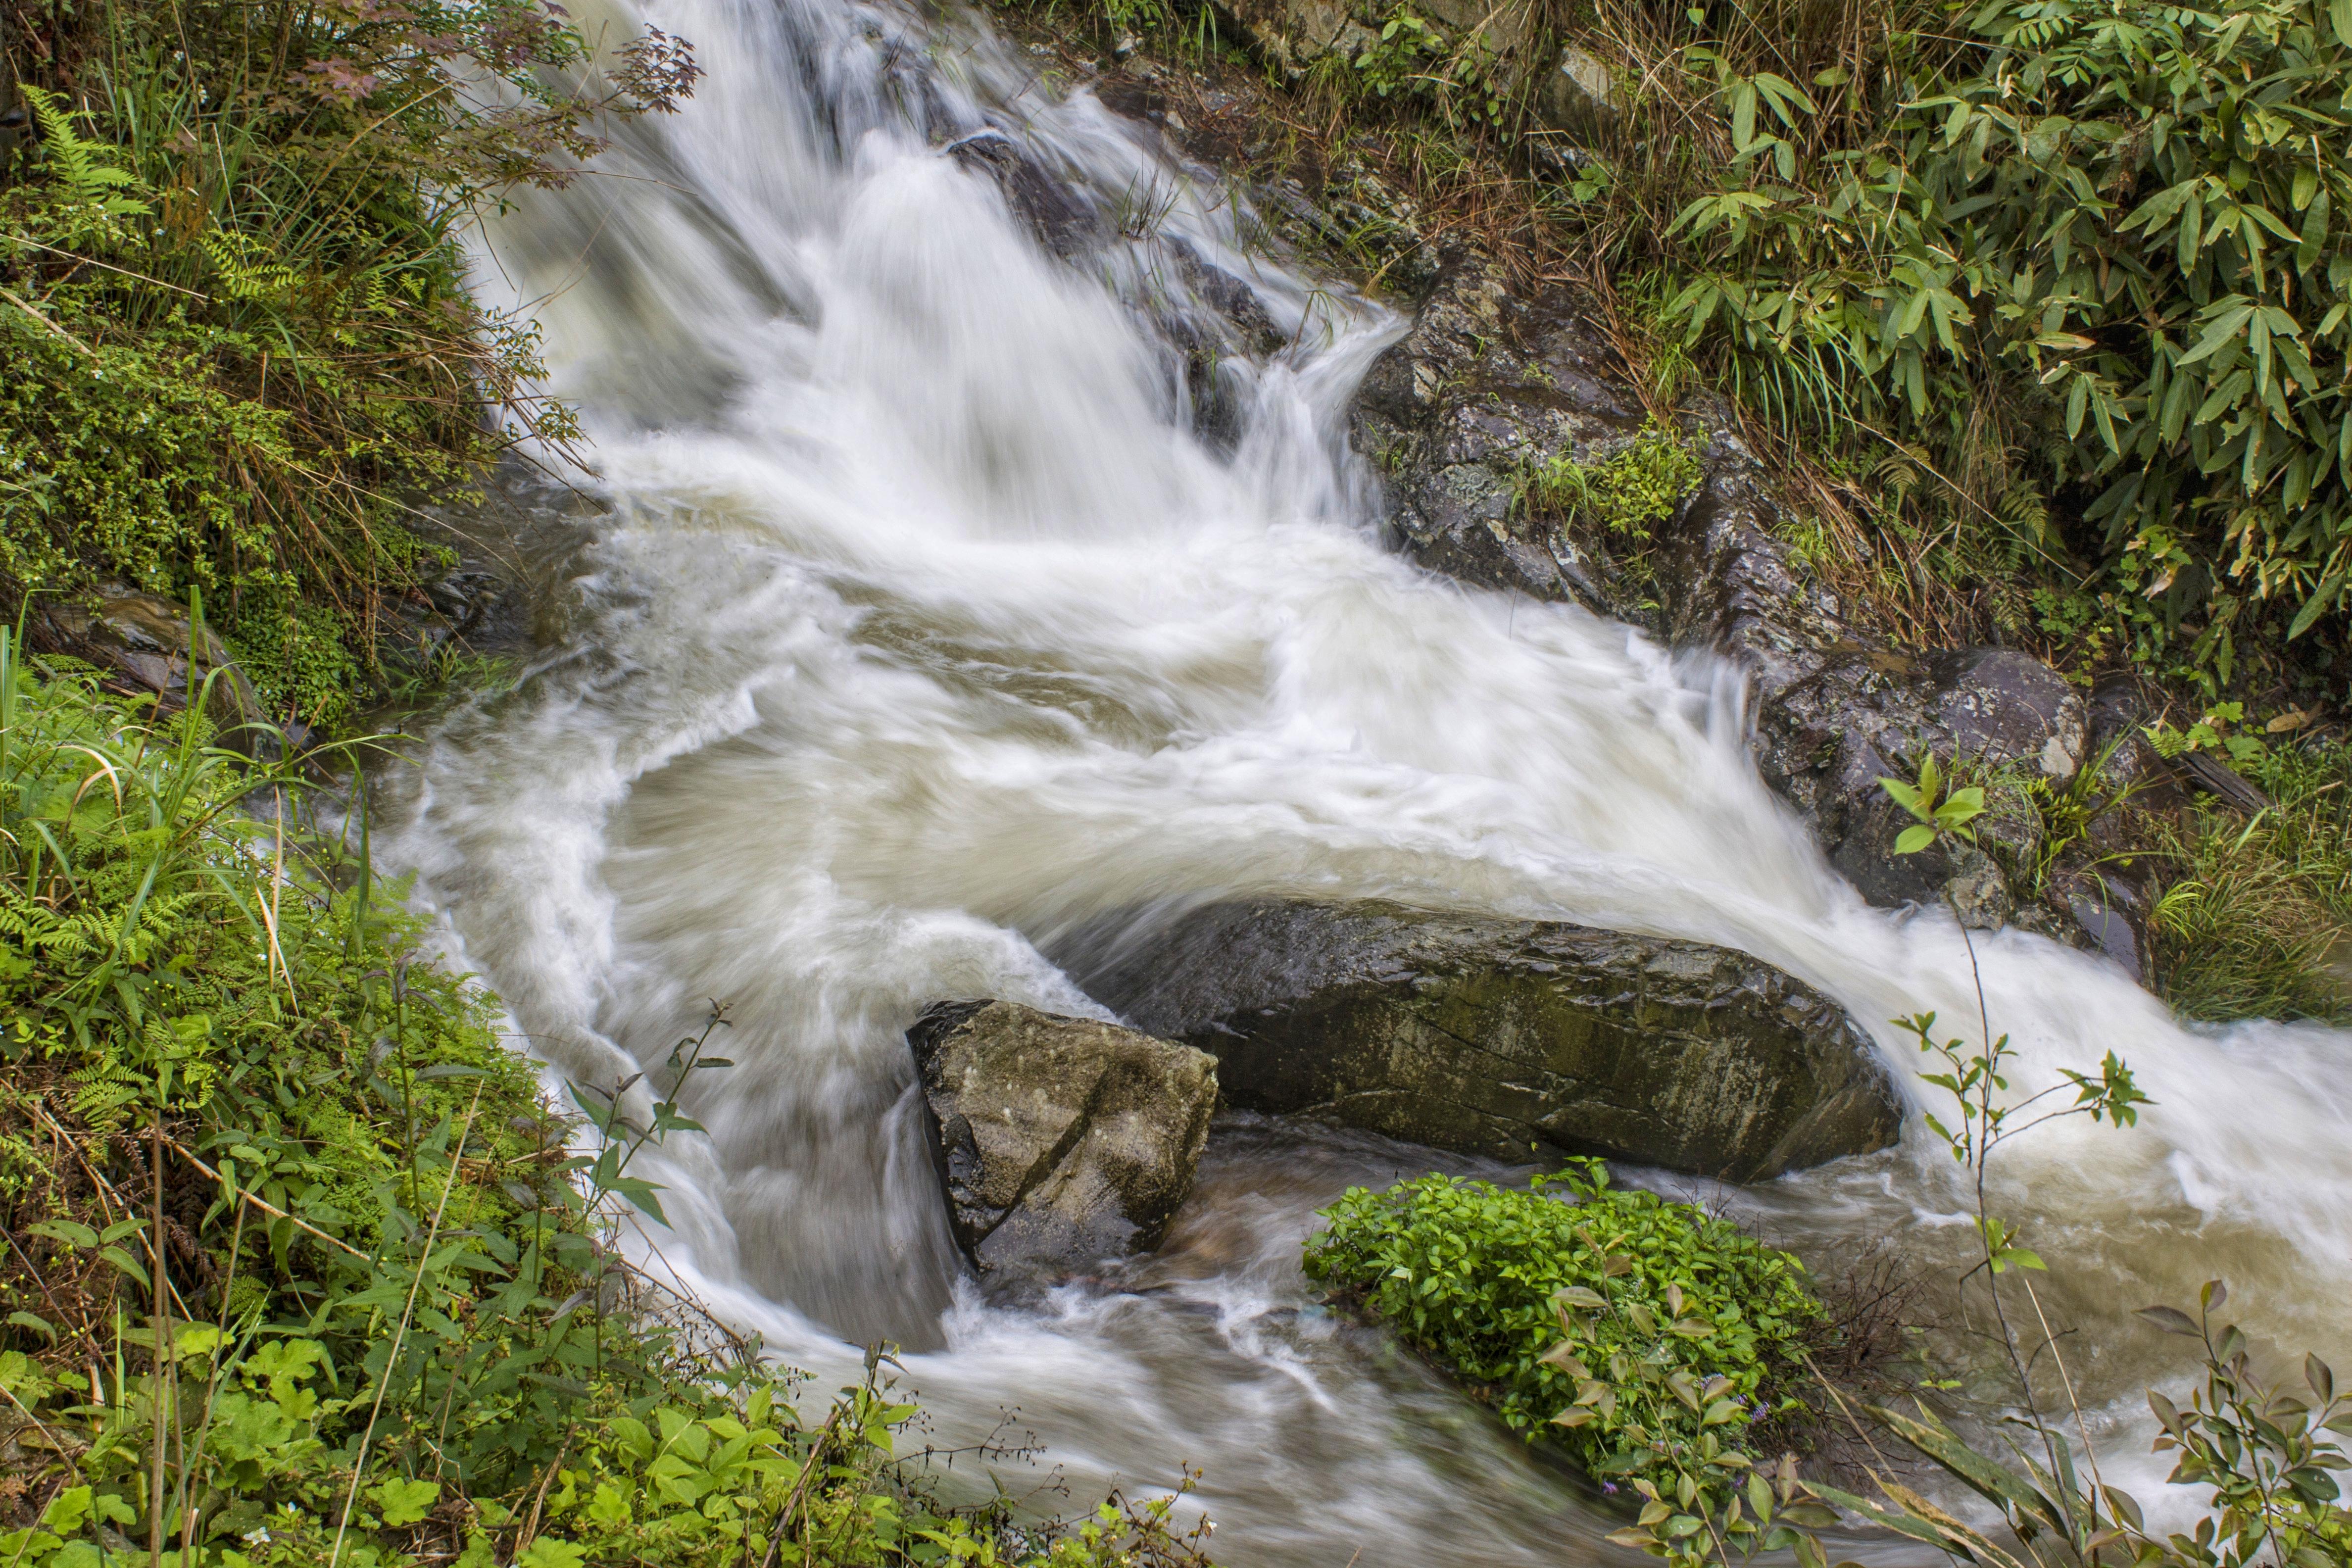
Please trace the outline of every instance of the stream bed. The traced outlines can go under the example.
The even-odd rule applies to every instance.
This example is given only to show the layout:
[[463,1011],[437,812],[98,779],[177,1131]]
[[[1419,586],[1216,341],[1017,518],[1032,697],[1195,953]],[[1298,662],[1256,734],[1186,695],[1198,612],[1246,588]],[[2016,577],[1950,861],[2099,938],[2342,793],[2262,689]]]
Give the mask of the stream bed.
[[[600,173],[561,193],[526,193],[477,240],[478,285],[542,327],[553,392],[578,405],[593,442],[594,498],[536,539],[538,657],[518,685],[443,718],[391,782],[386,855],[553,1071],[601,1082],[659,1064],[723,1000],[732,1068],[694,1080],[685,1108],[709,1129],[652,1155],[670,1219],[631,1243],[827,1387],[855,1374],[860,1342],[898,1342],[938,1445],[1034,1433],[1035,1458],[996,1466],[1015,1492],[1058,1477],[1082,1507],[1110,1487],[1170,1488],[1192,1466],[1221,1561],[1250,1568],[1640,1561],[1601,1540],[1616,1521],[1408,1354],[1316,1307],[1297,1260],[1315,1211],[1350,1184],[1485,1166],[1373,1139],[1243,1118],[1219,1123],[1195,1194],[1164,1251],[1016,1308],[982,1301],[961,1271],[918,1128],[904,1029],[929,1002],[979,994],[1098,1015],[1039,950],[1104,911],[1179,895],[1359,895],[1736,945],[1810,981],[1872,1026],[1907,1084],[1917,1055],[1880,1021],[1921,1010],[1973,1020],[1972,952],[1948,918],[1872,910],[1833,874],[1748,760],[1737,675],[1574,607],[1469,591],[1416,570],[1382,545],[1373,479],[1346,446],[1347,398],[1401,318],[1259,247],[1244,200],[960,11],[929,15],[853,0],[578,0],[590,34],[650,22],[695,41],[709,77],[679,115],[624,126]],[[1992,1199],[2037,1248],[2110,1479],[2157,1490],[2141,1391],[2185,1363],[2129,1312],[2221,1275],[2262,1344],[2352,1360],[2352,1037],[2307,1025],[2191,1030],[2106,963],[2013,931],[1975,941],[1990,1020],[2021,1049],[2021,1093],[2117,1050],[2155,1100],[2134,1130],[2059,1124],[2003,1154]],[[1915,1130],[1900,1147],[1734,1194],[1674,1179],[1818,1263],[1886,1246],[1919,1268],[1957,1264],[1969,1242],[1968,1203],[1948,1154]],[[1244,279],[1283,346],[1184,362],[1170,322],[1208,316],[1217,277]],[[1047,245],[987,166],[1003,137],[1066,195],[1078,241]],[[1213,421],[1182,377],[1216,377]]]

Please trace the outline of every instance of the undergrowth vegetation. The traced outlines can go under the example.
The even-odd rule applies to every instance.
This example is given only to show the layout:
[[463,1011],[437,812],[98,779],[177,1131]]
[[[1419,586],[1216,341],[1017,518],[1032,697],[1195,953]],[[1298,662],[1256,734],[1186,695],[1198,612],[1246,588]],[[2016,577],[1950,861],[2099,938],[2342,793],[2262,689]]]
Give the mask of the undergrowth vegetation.
[[656,32],[607,45],[601,75],[583,36],[528,0],[295,5],[280,0],[128,1],[98,8],[10,7],[0,24],[37,135],[0,158],[0,350],[11,370],[0,391],[0,584],[10,605],[29,590],[79,595],[108,577],[180,601],[199,587],[254,680],[280,710],[313,723],[344,718],[372,661],[379,606],[439,563],[403,521],[421,501],[463,491],[484,461],[528,432],[560,443],[573,432],[564,411],[535,395],[536,338],[530,324],[482,311],[466,292],[456,238],[473,212],[514,184],[561,184],[597,145],[597,117],[671,107],[697,70],[683,46]]
[[1329,1225],[1307,1244],[1308,1276],[1360,1296],[1366,1310],[1479,1390],[1515,1430],[1559,1442],[1598,1478],[1705,1493],[1708,1510],[1722,1508],[1744,1479],[1724,1458],[1746,1452],[1759,1434],[1775,1434],[1798,1408],[1804,1344],[1825,1315],[1794,1259],[1759,1243],[1727,1221],[1639,1189],[1612,1187],[1601,1163],[1590,1160],[1523,1191],[1432,1174],[1378,1193],[1353,1188],[1325,1214]]
[[[494,1003],[428,961],[415,920],[295,809],[310,773],[298,762],[266,767],[211,742],[196,692],[177,718],[109,695],[70,665],[29,668],[0,630],[0,1560],[19,1568],[80,1568],[125,1556],[196,1565],[437,1563],[575,1568],[583,1563],[1200,1563],[1163,1498],[1072,1523],[1012,1525],[1007,1505],[950,1510],[891,1449],[916,1408],[891,1396],[888,1357],[870,1353],[864,1382],[816,1401],[795,1401],[800,1378],[614,1255],[614,1226],[659,1222],[660,1195],[629,1168],[649,1141],[691,1126],[666,1101],[625,1116],[622,1085],[572,1089],[594,1137],[545,1102],[533,1069],[499,1037]],[[664,1082],[725,1065],[704,1051],[721,1018],[674,1052]]]
[[2352,746],[2338,744],[2262,750],[2242,764],[2275,802],[2249,819],[2207,806],[2157,826],[2157,848],[2174,874],[2152,923],[2167,998],[2183,1012],[2200,1018],[2304,1017],[2352,1025]]
[[2352,12],[2315,0],[2237,0],[2212,7],[1995,0],[1946,24],[1922,16],[1887,43],[1883,86],[1834,64],[1802,80],[1717,63],[1728,152],[1667,226],[1659,260],[1681,284],[1663,313],[1687,343],[1709,347],[1744,402],[1790,439],[1819,430],[1884,442],[1936,474],[1980,475],[1954,499],[1984,509],[2023,552],[2063,552],[2097,568],[2083,591],[2105,590],[2105,630],[2142,660],[2189,664],[2228,685],[2243,639],[2279,646],[2317,629],[2338,658],[2352,553],[2351,247],[2352,130],[2345,104]]

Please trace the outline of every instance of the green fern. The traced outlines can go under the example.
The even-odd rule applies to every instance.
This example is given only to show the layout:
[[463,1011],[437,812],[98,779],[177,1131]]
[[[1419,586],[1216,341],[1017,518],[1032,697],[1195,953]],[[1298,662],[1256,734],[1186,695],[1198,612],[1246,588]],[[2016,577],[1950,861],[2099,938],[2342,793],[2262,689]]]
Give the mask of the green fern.
[[243,301],[282,302],[291,292],[299,278],[294,268],[247,234],[215,231],[205,234],[200,242],[216,274],[222,289],[231,298]]
[[37,86],[24,83],[19,89],[38,124],[45,158],[72,199],[99,206],[110,216],[143,216],[152,210],[147,201],[121,193],[141,186],[136,174],[114,163],[121,151],[110,144],[84,138],[76,132],[61,95]]

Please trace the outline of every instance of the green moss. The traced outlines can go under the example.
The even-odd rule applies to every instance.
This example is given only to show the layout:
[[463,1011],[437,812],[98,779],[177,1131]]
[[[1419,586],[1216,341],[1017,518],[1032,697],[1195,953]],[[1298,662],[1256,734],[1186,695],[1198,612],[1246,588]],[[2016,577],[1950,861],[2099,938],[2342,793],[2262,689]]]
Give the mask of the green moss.
[[1531,510],[1596,522],[1610,534],[1642,542],[1649,538],[1652,525],[1667,520],[1701,482],[1702,468],[1691,440],[1653,420],[1633,439],[1599,462],[1586,466],[1565,453],[1530,468],[1521,479],[1521,501]]

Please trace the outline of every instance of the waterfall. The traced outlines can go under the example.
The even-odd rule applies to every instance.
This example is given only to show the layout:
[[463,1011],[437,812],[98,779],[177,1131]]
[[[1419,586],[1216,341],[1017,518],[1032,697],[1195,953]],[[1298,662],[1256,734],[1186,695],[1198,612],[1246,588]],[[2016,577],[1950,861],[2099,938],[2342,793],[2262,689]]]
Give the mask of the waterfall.
[[[1198,1465],[1223,1558],[1245,1565],[1589,1562],[1608,1523],[1489,1419],[1379,1336],[1315,1308],[1296,1263],[1314,1210],[1350,1183],[1486,1166],[1354,1136],[1243,1121],[1213,1141],[1195,1198],[1161,1256],[1022,1306],[988,1303],[962,1280],[915,1122],[904,1027],[932,1000],[980,994],[1099,1014],[1039,952],[1079,921],[1154,897],[1212,893],[1358,895],[1693,938],[1742,948],[1818,985],[1870,1024],[1928,1008],[1973,1033],[1971,950],[1948,918],[1871,910],[1831,871],[1748,760],[1737,674],[1582,611],[1459,588],[1383,549],[1371,477],[1346,447],[1346,400],[1402,319],[1269,247],[1246,199],[964,12],[934,16],[854,0],[653,0],[644,18],[696,41],[709,77],[681,114],[623,127],[597,174],[560,193],[526,193],[476,239],[478,286],[541,325],[555,391],[583,412],[601,510],[552,531],[542,658],[515,689],[447,718],[401,778],[387,856],[553,1070],[601,1081],[660,1063],[720,999],[732,1068],[689,1084],[687,1109],[709,1129],[651,1156],[669,1218],[632,1243],[829,1385],[871,1338],[897,1340],[942,1446],[1031,1432],[1081,1503],[1114,1481],[1149,1490]],[[2352,1038],[2310,1026],[2192,1030],[2104,962],[2015,931],[1974,939],[1990,1023],[2021,1047],[2024,1091],[2117,1050],[2156,1100],[2136,1129],[2056,1125],[2001,1156],[1993,1200],[2050,1262],[2044,1304],[2081,1328],[2070,1352],[2114,1479],[2150,1482],[2139,1391],[2181,1363],[2128,1312],[2222,1273],[2264,1342],[2351,1356]],[[1942,1148],[1920,1139],[1742,1194],[1745,1213],[1800,1248],[1885,1236],[1931,1262],[1964,1255],[1968,1205]],[[1917,1054],[1877,1030],[1906,1080]]]

